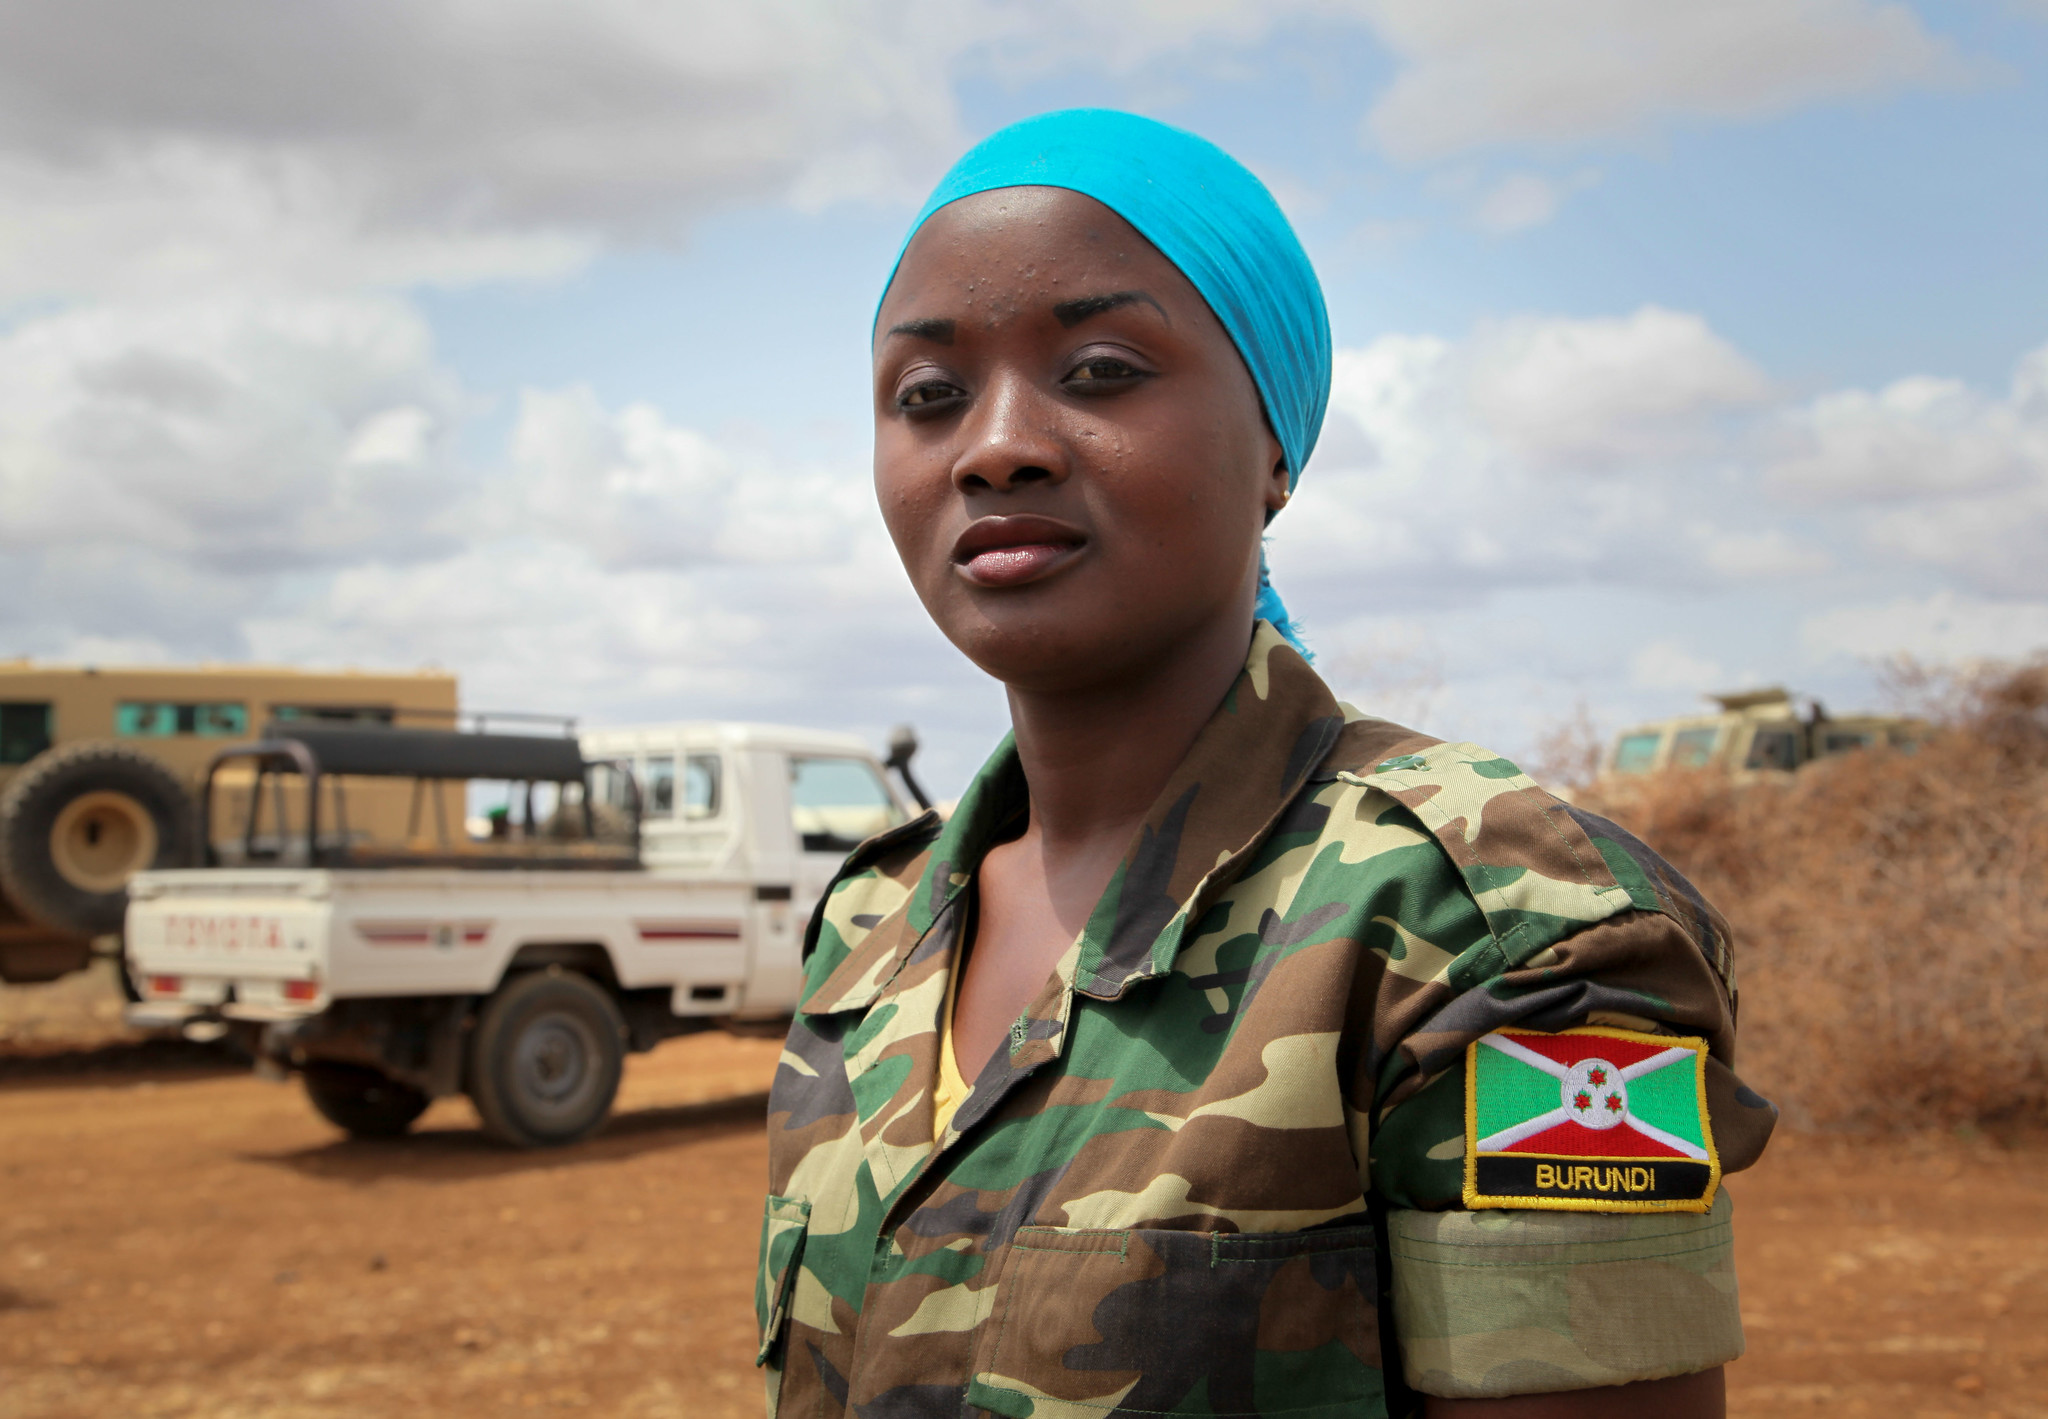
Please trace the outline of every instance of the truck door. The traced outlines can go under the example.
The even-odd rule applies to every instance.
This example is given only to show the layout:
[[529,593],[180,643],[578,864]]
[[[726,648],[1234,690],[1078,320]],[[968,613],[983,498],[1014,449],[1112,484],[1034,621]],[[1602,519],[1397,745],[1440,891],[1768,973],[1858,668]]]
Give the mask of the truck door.
[[[800,942],[805,923],[850,850],[870,836],[904,820],[905,815],[870,760],[849,755],[756,752],[752,757],[756,775],[774,766],[775,782],[756,782],[749,799],[757,811],[753,867],[756,878],[756,952],[750,998],[795,1001],[801,981]],[[769,848],[773,836],[795,849],[787,858]],[[772,825],[764,816],[772,810],[777,815]]]

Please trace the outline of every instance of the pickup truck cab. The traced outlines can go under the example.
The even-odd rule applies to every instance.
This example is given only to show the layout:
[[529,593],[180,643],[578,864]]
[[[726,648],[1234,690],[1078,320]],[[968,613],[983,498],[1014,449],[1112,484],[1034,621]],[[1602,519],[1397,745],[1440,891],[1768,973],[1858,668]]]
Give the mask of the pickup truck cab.
[[[774,1029],[795,1007],[804,923],[848,850],[912,815],[876,758],[857,737],[759,724],[686,723],[555,735],[287,725],[217,758],[200,803],[208,867],[142,872],[132,882],[125,931],[141,1021],[239,1035],[267,1073],[299,1072],[316,1108],[348,1132],[364,1135],[403,1133],[434,1098],[466,1091],[492,1135],[520,1147],[567,1143],[590,1133],[609,1113],[626,1053],[699,1028]],[[370,842],[348,831],[346,786],[357,779],[413,778],[414,810],[406,843]],[[241,823],[210,822],[215,780],[241,773]],[[468,807],[493,810],[451,826],[438,785],[464,780]],[[910,751],[900,734],[889,764],[903,771]]]

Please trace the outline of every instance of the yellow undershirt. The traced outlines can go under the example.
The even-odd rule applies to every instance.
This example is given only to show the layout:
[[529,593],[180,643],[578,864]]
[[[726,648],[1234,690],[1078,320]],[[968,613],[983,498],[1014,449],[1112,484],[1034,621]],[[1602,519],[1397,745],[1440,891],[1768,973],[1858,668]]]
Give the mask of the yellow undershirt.
[[947,991],[939,1023],[938,1068],[933,1093],[933,1136],[935,1143],[942,1140],[959,1106],[972,1089],[959,1071],[953,1045],[953,1017],[961,962],[957,960],[949,975]]

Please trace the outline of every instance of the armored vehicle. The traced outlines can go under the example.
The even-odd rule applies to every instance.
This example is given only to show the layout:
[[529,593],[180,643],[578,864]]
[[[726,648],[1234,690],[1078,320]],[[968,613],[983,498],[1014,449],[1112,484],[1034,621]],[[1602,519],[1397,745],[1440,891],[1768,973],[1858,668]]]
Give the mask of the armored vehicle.
[[1906,717],[1863,714],[1831,717],[1818,701],[1808,701],[1803,714],[1786,688],[1771,687],[1750,691],[1709,696],[1719,707],[1718,712],[1684,716],[1638,725],[1617,734],[1602,763],[1601,779],[1609,784],[1668,769],[1711,770],[1741,780],[1791,772],[1816,760],[1880,744],[1909,748],[1926,736],[1930,727],[1923,721]]
[[[0,981],[46,981],[87,966],[96,942],[117,943],[130,879],[140,870],[195,862],[195,790],[211,759],[224,746],[252,740],[270,723],[385,724],[416,717],[452,721],[458,701],[455,677],[444,673],[329,673],[260,667],[134,668],[67,667],[0,660]],[[361,796],[350,828],[368,838],[392,838],[402,833],[408,804],[400,789],[382,788]],[[225,789],[245,793],[254,777],[244,769]]]

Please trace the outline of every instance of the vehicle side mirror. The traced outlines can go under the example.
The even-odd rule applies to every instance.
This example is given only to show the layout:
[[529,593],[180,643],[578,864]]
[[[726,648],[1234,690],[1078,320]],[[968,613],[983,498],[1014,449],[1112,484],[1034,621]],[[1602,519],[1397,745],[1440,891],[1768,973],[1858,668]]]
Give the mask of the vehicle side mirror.
[[932,806],[931,801],[911,772],[910,763],[920,747],[918,737],[913,727],[904,723],[891,730],[885,767],[894,770],[902,780],[904,785],[921,809],[929,810]]

